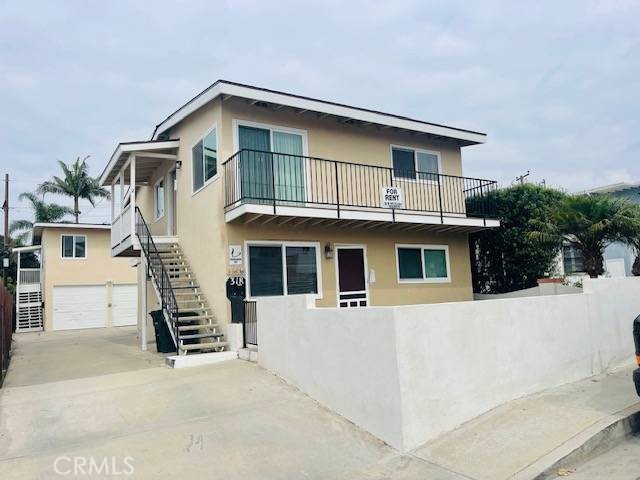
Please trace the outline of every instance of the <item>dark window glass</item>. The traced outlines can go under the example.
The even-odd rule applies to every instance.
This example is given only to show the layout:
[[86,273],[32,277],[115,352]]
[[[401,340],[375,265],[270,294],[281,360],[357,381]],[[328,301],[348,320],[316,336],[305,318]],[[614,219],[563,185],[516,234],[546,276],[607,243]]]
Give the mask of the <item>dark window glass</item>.
[[426,278],[447,278],[446,251],[439,249],[435,250],[424,249],[424,258]]
[[565,273],[568,274],[579,273],[584,272],[584,263],[582,253],[576,248],[572,245],[563,245],[563,260]]
[[251,297],[283,295],[282,250],[280,246],[249,246],[250,289]]
[[83,258],[85,257],[86,247],[86,238],[83,236],[76,236],[75,239],[75,257],[78,258]]
[[193,191],[197,190],[203,186],[204,182],[203,159],[203,142],[200,141],[192,148],[193,179]]
[[65,258],[73,258],[73,251],[74,237],[71,235],[66,235],[62,236],[62,257]]
[[415,179],[416,177],[415,163],[414,152],[412,151],[397,149],[394,148],[392,151],[394,175],[397,178],[406,178]]
[[399,273],[400,279],[423,279],[422,263],[421,256],[421,248],[398,248],[398,253]]
[[318,293],[317,278],[316,249],[313,247],[286,247],[287,288],[287,292],[291,295],[296,294]]
[[217,147],[216,130],[214,129],[203,139],[204,159],[204,178],[203,183],[214,177],[217,172]]

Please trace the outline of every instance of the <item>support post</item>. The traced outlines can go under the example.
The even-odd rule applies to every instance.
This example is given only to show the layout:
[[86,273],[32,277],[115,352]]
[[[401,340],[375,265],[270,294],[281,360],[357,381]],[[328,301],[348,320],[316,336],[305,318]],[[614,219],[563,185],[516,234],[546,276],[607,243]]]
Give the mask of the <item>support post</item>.
[[6,287],[8,285],[7,278],[8,269],[5,266],[4,259],[6,254],[7,258],[9,258],[10,239],[9,232],[9,175],[8,172],[5,176],[5,197],[3,206],[4,216],[4,245],[2,259],[3,264],[2,268],[3,276],[3,282]]
[[139,283],[143,291],[139,293],[141,300],[141,349],[146,352],[147,348],[147,318],[148,312],[147,301],[147,261],[145,255],[142,254],[139,274],[139,278],[143,281],[139,282]]
[[136,156],[132,153],[130,157],[130,213],[130,228],[132,243],[136,237],[135,234],[136,229],[135,208],[135,196],[136,188],[135,190],[136,178]]

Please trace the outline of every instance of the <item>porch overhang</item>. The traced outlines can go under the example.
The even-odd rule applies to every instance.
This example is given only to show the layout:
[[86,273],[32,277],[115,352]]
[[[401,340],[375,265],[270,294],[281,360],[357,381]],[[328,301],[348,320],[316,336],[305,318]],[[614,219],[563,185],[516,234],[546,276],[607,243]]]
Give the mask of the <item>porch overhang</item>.
[[110,185],[115,182],[123,169],[126,171],[126,165],[132,154],[138,159],[136,175],[136,184],[141,185],[149,183],[152,174],[160,165],[164,161],[177,161],[177,150],[179,146],[179,139],[173,139],[169,140],[141,141],[119,143],[99,179],[101,186]]
[[344,208],[321,208],[289,206],[278,206],[246,203],[228,209],[225,214],[225,222],[232,223],[252,224],[259,226],[268,224],[279,225],[285,225],[293,227],[304,226],[343,228],[361,228],[369,230],[377,229],[423,231],[457,233],[471,233],[490,228],[496,228],[500,226],[500,221],[495,219],[460,216],[451,216],[425,213],[387,210],[373,210]]

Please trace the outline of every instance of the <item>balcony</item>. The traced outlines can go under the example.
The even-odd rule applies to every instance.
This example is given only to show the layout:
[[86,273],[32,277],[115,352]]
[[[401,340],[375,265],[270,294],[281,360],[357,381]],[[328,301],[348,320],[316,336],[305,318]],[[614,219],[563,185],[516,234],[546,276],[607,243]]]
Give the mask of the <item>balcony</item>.
[[422,230],[470,232],[499,225],[487,195],[498,187],[496,181],[413,171],[405,171],[386,167],[349,163],[318,158],[245,149],[236,153],[223,164],[225,183],[225,218],[228,223],[242,218],[246,223],[256,221],[263,224],[282,217],[279,223],[286,223],[294,219],[300,219],[297,226],[312,220],[314,225],[331,225],[346,222],[350,225],[383,226],[395,225],[399,228]]

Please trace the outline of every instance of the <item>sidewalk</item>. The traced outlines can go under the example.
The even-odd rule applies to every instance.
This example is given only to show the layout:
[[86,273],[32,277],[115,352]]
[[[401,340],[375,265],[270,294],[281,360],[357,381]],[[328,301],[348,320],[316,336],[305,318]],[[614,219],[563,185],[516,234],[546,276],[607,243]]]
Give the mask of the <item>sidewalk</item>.
[[416,457],[476,480],[484,480],[532,478],[539,466],[552,460],[554,450],[563,447],[563,451],[576,448],[594,433],[616,419],[616,413],[634,405],[640,410],[639,400],[635,393],[631,376],[633,368],[626,367],[611,373],[597,376],[520,399],[499,407],[465,424],[456,430],[422,446],[411,453]]

